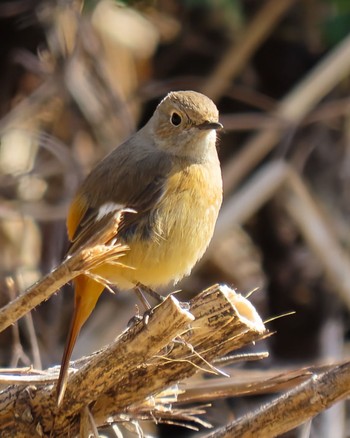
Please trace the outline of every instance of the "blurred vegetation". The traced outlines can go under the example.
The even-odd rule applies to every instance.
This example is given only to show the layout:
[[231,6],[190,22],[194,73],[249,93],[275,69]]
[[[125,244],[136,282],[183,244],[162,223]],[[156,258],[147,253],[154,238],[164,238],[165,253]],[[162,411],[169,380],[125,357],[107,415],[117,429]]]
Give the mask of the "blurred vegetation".
[[[0,3],[0,262],[1,306],[9,301],[58,263],[64,255],[66,246],[65,218],[69,202],[80,181],[97,161],[126,138],[147,120],[162,96],[173,89],[193,89],[207,93],[218,105],[225,130],[220,136],[219,149],[225,184],[224,220],[218,223],[218,233],[207,255],[190,277],[180,284],[184,298],[215,282],[227,283],[246,293],[258,287],[251,299],[265,319],[295,310],[295,315],[277,319],[268,326],[277,333],[265,344],[271,357],[259,365],[268,367],[287,366],[342,359],[348,350],[350,287],[350,228],[350,118],[350,2],[346,0],[205,0],[124,1],[125,5],[110,1],[65,1],[16,0]],[[0,362],[3,367],[29,365],[46,366],[59,363],[72,307],[72,288],[68,286],[16,326],[0,334]],[[80,338],[75,353],[75,358],[100,347],[115,337],[134,313],[135,298],[130,294],[111,295],[105,292]],[[261,400],[239,400],[220,402],[207,416],[215,424],[223,424],[233,413],[237,415]],[[294,187],[287,176],[277,184],[270,166],[281,162],[291,171],[307,195],[305,199],[294,192],[292,198],[284,187]],[[331,423],[326,417],[314,425],[318,437],[326,437]],[[286,101],[294,95],[293,107],[285,110]],[[262,186],[262,177],[270,178],[270,185]],[[343,426],[345,417],[336,417]]]

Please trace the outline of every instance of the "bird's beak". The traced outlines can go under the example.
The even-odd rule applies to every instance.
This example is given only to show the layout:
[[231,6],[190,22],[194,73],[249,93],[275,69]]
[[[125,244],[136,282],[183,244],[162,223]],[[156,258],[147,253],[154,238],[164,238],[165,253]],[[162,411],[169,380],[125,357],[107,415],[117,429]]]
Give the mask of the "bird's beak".
[[218,130],[223,128],[223,126],[221,123],[217,122],[211,122],[207,121],[199,125],[197,125],[197,128],[201,130]]

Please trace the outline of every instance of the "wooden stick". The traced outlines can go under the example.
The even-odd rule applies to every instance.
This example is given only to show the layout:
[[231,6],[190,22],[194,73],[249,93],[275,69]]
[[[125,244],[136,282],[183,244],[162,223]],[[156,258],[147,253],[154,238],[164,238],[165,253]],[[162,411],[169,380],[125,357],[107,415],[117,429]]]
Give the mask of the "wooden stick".
[[235,41],[229,49],[219,64],[202,89],[203,93],[215,100],[219,100],[234,79],[241,71],[255,51],[266,39],[296,0],[270,0],[264,4],[248,26],[246,28],[240,37],[239,41]]
[[290,216],[297,225],[301,233],[315,254],[321,265],[324,269],[327,276],[335,287],[335,290],[349,309],[350,307],[350,259],[348,254],[340,245],[337,238],[323,214],[316,201],[299,175],[290,168],[288,178],[288,183],[284,185],[282,193],[283,199],[283,205]]
[[214,374],[216,369],[211,367],[210,362],[214,359],[251,343],[266,333],[263,323],[252,305],[244,298],[227,287],[216,285],[203,292],[190,301],[190,309],[195,318],[191,331],[185,333],[169,347],[169,351],[155,358],[143,369],[140,377],[140,370],[130,373],[123,385],[124,391],[122,395],[115,387],[114,394],[108,394],[97,400],[93,408],[93,414],[97,423],[101,426],[105,417],[105,413],[109,406],[114,406],[116,410],[121,410],[130,405],[135,403],[134,385],[141,377],[143,381],[147,381],[147,386],[138,386],[136,391],[140,403],[150,394],[165,388],[204,369]]
[[42,302],[46,300],[65,284],[83,272],[92,269],[101,263],[109,259],[114,259],[122,256],[128,247],[119,244],[111,245],[103,245],[108,242],[117,234],[123,211],[121,211],[109,220],[110,221],[83,246],[76,252],[66,259],[56,268],[29,288],[21,295],[0,309],[0,332],[4,330]]
[[257,438],[276,437],[295,428],[322,411],[328,408],[338,401],[344,399],[350,395],[350,363],[348,362],[330,370],[318,376],[314,376],[294,389],[262,407],[248,414],[228,425],[219,429],[213,433],[208,434],[203,438],[228,438],[236,437],[245,438],[252,437]]
[[329,279],[335,287],[335,291],[346,305],[350,309],[350,258],[339,243],[337,237],[330,226],[325,213],[319,207],[314,195],[310,191],[301,178],[284,160],[275,160],[261,167],[261,169],[226,202],[221,211],[211,245],[200,263],[209,258],[215,251],[215,245],[219,243],[230,230],[234,224],[243,224],[263,205],[279,191],[283,199],[283,206],[298,228],[319,261]]
[[[293,125],[298,124],[323,97],[349,73],[350,69],[350,36],[348,36],[331,52],[323,58],[309,74],[301,80],[291,92],[282,100],[274,113],[279,118],[281,118]],[[240,152],[227,162],[223,170],[223,175],[225,194],[233,190],[251,170],[256,165],[271,151],[281,138],[285,131],[277,129],[270,128],[259,132],[250,139],[242,148]]]
[[[216,228],[209,251],[215,249],[214,245],[222,240],[233,226],[246,223],[264,204],[272,198],[285,182],[289,175],[289,166],[284,160],[274,160],[264,165],[231,197],[225,202],[222,208],[218,219]],[[208,257],[208,253],[203,257]]]
[[0,394],[0,436],[5,438],[26,436],[37,429],[52,437],[79,434],[80,415],[82,408],[92,402],[90,411],[97,426],[106,425],[109,418],[127,411],[128,407],[132,405],[136,416],[138,406],[143,413],[146,405],[151,413],[154,407],[148,398],[173,384],[204,369],[215,374],[216,369],[209,364],[211,360],[258,339],[266,334],[263,323],[252,305],[244,298],[227,287],[216,285],[200,294],[188,303],[190,312],[183,309],[173,297],[169,297],[150,314],[148,323],[140,322],[121,335],[113,344],[90,357],[80,369],[70,376],[64,401],[58,410],[56,406],[55,393],[52,384],[43,381],[27,386],[10,386]]

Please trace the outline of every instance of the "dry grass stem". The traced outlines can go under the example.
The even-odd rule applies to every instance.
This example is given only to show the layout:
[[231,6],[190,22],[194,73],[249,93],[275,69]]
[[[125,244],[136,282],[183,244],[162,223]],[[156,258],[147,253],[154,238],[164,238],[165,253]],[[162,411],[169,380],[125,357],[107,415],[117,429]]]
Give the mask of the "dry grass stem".
[[[213,368],[207,366],[216,358],[259,339],[266,335],[264,325],[253,307],[245,298],[224,286],[213,286],[191,300],[185,310],[174,297],[170,296],[152,311],[147,322],[141,321],[127,330],[112,344],[84,361],[78,361],[73,365],[79,369],[70,375],[64,400],[59,409],[56,405],[55,388],[39,379],[37,384],[9,386],[0,396],[0,426],[0,436],[8,437],[10,429],[13,437],[23,437],[23,429],[40,429],[45,433],[52,433],[52,436],[63,436],[69,430],[73,435],[79,431],[81,410],[89,404],[91,414],[97,427],[105,425],[108,418],[129,412],[128,407],[133,405],[133,411],[137,417],[137,407],[144,413],[146,399],[151,402],[150,396],[155,394],[202,369],[207,369],[213,373]],[[9,411],[16,412],[10,423],[6,419]],[[149,407],[150,411],[156,409],[155,400]]]
[[285,185],[281,194],[284,198],[283,206],[293,220],[297,225],[300,231],[323,268],[327,277],[334,284],[334,289],[347,307],[350,308],[350,258],[347,252],[342,248],[325,215],[319,207],[317,201],[298,174],[289,169],[288,184]]
[[206,435],[205,438],[219,438],[238,437],[242,438],[254,436],[258,438],[275,437],[287,432],[302,424],[322,411],[328,408],[338,401],[344,399],[350,395],[350,363],[347,362],[319,375],[314,375],[305,382],[255,411],[248,414],[228,425],[212,433]]
[[331,365],[327,364],[314,366],[313,365],[296,369],[272,369],[268,370],[254,369],[250,370],[238,369],[228,378],[220,378],[202,381],[189,382],[186,386],[186,390],[178,396],[176,403],[205,403],[213,400],[248,395],[261,395],[281,392],[295,388],[299,384],[304,382],[312,377],[331,370],[339,366],[344,365],[348,361],[342,361]]
[[[350,70],[350,36],[348,36],[330,53],[324,57],[314,69],[306,76],[302,80],[280,103],[274,112],[275,116],[288,122],[293,126],[297,125],[326,94],[345,77]],[[226,193],[232,191],[257,164],[266,156],[282,137],[284,130],[270,128],[259,132],[255,135],[245,144],[240,153],[237,154],[225,164],[223,171],[223,176]]]
[[214,101],[219,100],[236,77],[246,65],[248,61],[255,51],[265,40],[273,30],[277,23],[281,20],[288,10],[297,0],[268,0],[261,8],[252,21],[245,29],[238,42],[234,42],[221,61],[202,88],[202,92],[212,98]]
[[122,212],[120,211],[97,233],[84,245],[73,254],[65,259],[60,265],[28,289],[21,295],[0,309],[0,332],[4,330],[48,298],[64,285],[83,272],[92,269],[109,258],[114,259],[122,256],[127,249],[127,247],[118,244],[112,245],[105,245],[117,234]]
[[234,224],[243,224],[250,218],[270,199],[277,194],[282,197],[284,208],[292,219],[307,242],[323,268],[326,275],[334,286],[334,290],[350,309],[350,259],[330,226],[331,221],[327,219],[325,212],[320,209],[317,200],[298,174],[285,161],[279,160],[265,165],[233,196],[227,201],[222,210],[211,246],[205,257],[210,257],[210,253],[215,250],[215,244],[224,238]]
[[267,163],[261,169],[255,173],[245,185],[232,196],[230,197],[222,208],[217,224],[217,228],[212,242],[218,242],[224,237],[233,224],[244,224],[248,220],[268,201],[274,196],[284,183],[288,176],[289,166],[284,160],[278,160]]

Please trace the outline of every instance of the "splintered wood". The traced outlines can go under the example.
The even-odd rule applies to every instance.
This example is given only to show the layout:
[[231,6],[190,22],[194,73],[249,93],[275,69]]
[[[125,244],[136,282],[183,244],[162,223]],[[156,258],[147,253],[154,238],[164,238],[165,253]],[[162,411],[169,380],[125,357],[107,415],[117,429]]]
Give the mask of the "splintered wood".
[[74,362],[73,366],[76,370],[70,373],[66,394],[61,406],[57,409],[55,395],[55,381],[57,377],[57,370],[48,370],[47,374],[52,378],[51,382],[31,379],[30,385],[23,383],[7,387],[0,395],[0,436],[5,437],[24,437],[31,433],[35,436],[65,436],[69,433],[72,437],[79,433],[81,414],[88,405],[95,426],[99,427],[108,424],[119,418],[124,413],[137,419],[139,411],[143,413],[156,411],[156,395],[170,386],[178,383],[199,371],[216,374],[220,373],[212,364],[215,359],[264,337],[267,332],[261,319],[249,301],[226,286],[215,285],[196,296],[188,303],[182,304],[173,296],[169,296],[148,315],[121,334],[112,344],[88,358]]

